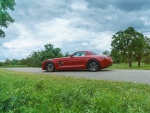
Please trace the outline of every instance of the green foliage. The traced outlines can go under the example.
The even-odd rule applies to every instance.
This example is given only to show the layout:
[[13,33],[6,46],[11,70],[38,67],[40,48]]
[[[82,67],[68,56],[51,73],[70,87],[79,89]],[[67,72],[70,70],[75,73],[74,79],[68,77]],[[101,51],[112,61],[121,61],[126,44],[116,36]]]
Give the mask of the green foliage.
[[149,85],[133,83],[117,82],[103,81],[99,80],[79,79],[70,77],[60,76],[54,76],[40,75],[25,73],[13,72],[0,69],[0,113],[6,112],[13,113],[52,113],[50,112],[58,113],[62,112],[63,113],[87,113],[85,112],[92,113],[131,113],[149,113],[150,109],[150,87]]
[[28,67],[25,65],[4,65],[0,67],[3,68],[9,68],[22,67]]
[[61,50],[60,48],[54,48],[52,44],[46,44],[48,45],[44,45],[45,49],[45,50],[40,51],[36,52],[34,52],[28,56],[27,57],[25,60],[21,60],[21,63],[24,65],[26,65],[30,67],[41,67],[41,63],[45,60],[53,58],[63,57],[63,53],[62,55]]
[[4,63],[6,65],[11,65],[11,60],[7,58]]
[[[14,22],[14,20],[9,14],[7,10],[14,10],[15,1],[13,0],[0,0],[0,26],[6,28],[10,25],[9,24]],[[0,38],[4,38],[5,37],[5,33],[1,28],[0,30]]]
[[5,65],[4,64],[3,62],[0,62],[0,67]]
[[4,62],[0,62],[0,67],[25,67],[24,63],[23,62],[22,64],[23,60],[20,60],[20,61],[16,59],[11,60],[7,58]]
[[27,64],[26,63],[26,59],[22,59],[20,60],[19,60],[18,64],[21,65]]
[[127,63],[115,63],[110,67],[107,69],[117,69],[130,70],[150,70],[150,64],[141,63],[141,66],[136,65],[139,63],[137,62],[133,62],[132,64],[132,68],[129,68]]
[[15,59],[11,60],[7,58],[3,64],[8,67],[8,66],[11,67],[16,67],[17,65],[23,67],[21,66],[36,67],[41,67],[42,62],[45,60],[54,58],[65,57],[69,56],[69,54],[68,53],[64,54],[61,53],[61,49],[59,48],[54,48],[52,44],[46,44],[48,45],[44,45],[44,47],[45,49],[41,51],[36,51],[38,52],[32,51],[34,52],[29,55],[29,57],[28,55],[26,59],[19,60]]
[[110,52],[106,50],[101,54],[106,55],[110,55]]
[[71,55],[67,52],[64,54],[63,53],[63,57],[67,57]]
[[143,58],[142,62],[146,64],[150,64],[150,55],[147,55],[147,56]]
[[121,58],[121,54],[117,51],[118,50],[112,49],[110,55],[112,58],[114,63],[118,63],[122,62]]
[[11,65],[18,65],[19,61],[20,60],[14,59],[11,61]]
[[[113,35],[111,44],[113,52],[112,50],[111,54],[112,52],[112,55],[116,55],[114,54],[117,50],[119,56],[121,56],[121,58],[126,59],[128,60],[129,66],[130,67],[132,67],[132,63],[134,60],[138,61],[138,66],[140,66],[141,59],[148,54],[149,54],[150,48],[149,38],[145,37],[144,36],[143,34],[136,31],[133,27],[131,27],[127,28],[127,29],[123,31],[119,31],[114,35]],[[115,61],[117,61],[119,60],[115,59]],[[117,57],[113,57],[115,58]]]

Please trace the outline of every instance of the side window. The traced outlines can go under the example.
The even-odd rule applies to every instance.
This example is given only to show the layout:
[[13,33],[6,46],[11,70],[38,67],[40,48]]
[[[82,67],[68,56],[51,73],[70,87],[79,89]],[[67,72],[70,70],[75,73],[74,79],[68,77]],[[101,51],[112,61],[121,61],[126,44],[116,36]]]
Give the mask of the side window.
[[77,52],[72,55],[76,57],[79,56],[84,56],[85,54],[85,52]]

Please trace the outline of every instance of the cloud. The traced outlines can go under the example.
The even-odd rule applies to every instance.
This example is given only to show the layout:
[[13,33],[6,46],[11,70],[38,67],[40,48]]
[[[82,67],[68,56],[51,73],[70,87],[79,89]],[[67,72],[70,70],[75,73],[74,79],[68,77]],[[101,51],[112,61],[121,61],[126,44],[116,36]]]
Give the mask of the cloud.
[[125,1],[115,0],[116,1],[110,0],[105,0],[105,2],[100,0],[91,0],[93,1],[89,0],[85,0],[88,2],[88,7],[91,8],[97,8],[106,10],[110,5],[111,5],[118,9],[119,10],[125,11],[126,12],[137,11],[144,10],[148,10],[150,7],[149,2],[150,4],[150,1],[148,0],[138,0],[134,1],[136,0],[127,1],[123,0]]
[[145,35],[150,36],[149,32],[150,28],[149,16],[150,12],[149,0],[126,1],[114,0],[116,1],[108,0],[103,1],[99,0],[61,0],[53,1],[45,0],[41,2],[41,0],[25,0],[21,1],[19,0],[15,0],[16,4],[14,12],[10,12],[10,15],[15,19],[15,23],[11,24],[5,31],[6,33],[6,37],[0,40],[0,49],[1,53],[0,58],[1,61],[7,58],[14,59],[20,59],[24,58],[28,55],[34,51],[43,50],[45,44],[52,44],[56,47],[61,48],[63,53],[67,52],[72,53],[79,50],[91,50],[96,52],[101,53],[106,50],[110,51],[111,46],[111,38],[113,34],[120,30],[123,30],[131,26],[135,28],[138,32],[142,32]]

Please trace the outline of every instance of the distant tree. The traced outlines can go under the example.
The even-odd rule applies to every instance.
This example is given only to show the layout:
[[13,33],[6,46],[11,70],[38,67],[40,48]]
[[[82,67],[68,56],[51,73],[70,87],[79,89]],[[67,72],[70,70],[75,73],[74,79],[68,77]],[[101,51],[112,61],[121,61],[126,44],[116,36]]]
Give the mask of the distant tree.
[[12,10],[13,12],[14,8],[14,5],[16,5],[14,0],[0,0],[0,27],[1,25],[0,31],[0,38],[4,38],[5,37],[5,33],[1,28],[4,27],[2,28],[6,28],[10,25],[9,24],[14,22],[14,20],[9,14],[7,10]]
[[21,59],[20,61],[19,59],[18,65],[26,65],[27,64],[26,61],[27,63],[26,59]]
[[28,56],[27,57],[24,61],[23,59],[22,61],[24,64],[25,65],[33,67],[40,67],[42,62],[47,59],[58,58],[59,57],[63,57],[63,53],[62,55],[61,50],[60,48],[53,48],[55,47],[51,44],[47,44],[43,46],[45,47],[44,50],[35,52],[34,50],[33,53],[32,53]]
[[11,60],[7,58],[4,63],[6,65],[11,65]]
[[139,39],[138,37],[136,40],[136,44],[135,42],[136,45],[132,45],[135,46],[135,52],[134,56],[136,61],[138,61],[138,65],[139,67],[142,59],[143,58],[147,56],[150,54],[150,38],[146,37],[145,38],[142,34]]
[[5,65],[4,64],[3,62],[0,62],[0,67]]
[[142,60],[142,62],[146,64],[150,64],[150,55],[145,56]]
[[117,50],[113,49],[112,48],[110,55],[112,58],[114,63],[120,63],[121,61],[121,56],[119,52]]
[[106,55],[110,55],[110,52],[106,50],[101,54]]
[[44,60],[52,58],[62,57],[64,55],[61,53],[61,49],[59,48],[53,48],[55,47],[51,44],[47,44],[43,46],[46,48],[44,49],[46,50],[42,51],[42,60]]
[[70,55],[67,51],[66,53],[62,55],[65,57],[71,56]]
[[143,55],[142,56],[143,60],[142,58],[143,63],[148,64],[150,64],[150,38],[146,37],[145,36],[145,40],[146,42],[145,47],[142,52]]
[[17,59],[13,59],[11,62],[11,65],[18,65],[18,61],[19,62]]
[[[111,45],[113,50],[114,49],[116,51],[118,51],[122,57],[124,57],[128,59],[129,67],[132,67],[132,62],[134,58],[132,57],[135,57],[139,51],[138,50],[142,51],[141,50],[141,48],[144,49],[145,39],[144,41],[143,34],[136,31],[133,27],[130,27],[128,28],[127,29],[123,31],[118,31],[114,36],[113,34]],[[141,61],[139,58],[139,62]]]

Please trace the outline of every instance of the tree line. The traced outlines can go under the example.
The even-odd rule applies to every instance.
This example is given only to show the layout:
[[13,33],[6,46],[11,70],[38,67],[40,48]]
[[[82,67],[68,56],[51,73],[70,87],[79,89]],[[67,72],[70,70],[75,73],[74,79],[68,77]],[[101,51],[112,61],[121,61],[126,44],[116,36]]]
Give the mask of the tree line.
[[8,59],[5,60],[5,62],[0,62],[0,66],[11,65],[25,65],[29,67],[41,67],[41,63],[45,60],[54,58],[65,57],[69,56],[68,52],[64,54],[63,55],[60,48],[54,48],[54,45],[50,44],[46,44],[45,46],[44,44],[44,50],[39,51],[35,52],[37,51],[34,51],[30,54],[24,59],[19,60],[13,59],[12,61]]
[[[136,61],[137,62],[139,67],[141,64],[141,62],[148,64],[150,63],[150,38],[149,38],[141,33],[137,32],[133,27],[130,27],[125,30],[122,30],[117,32],[112,36],[111,47],[111,51],[104,51],[103,54],[111,56],[115,64],[116,63],[128,63],[130,68],[131,66],[132,68],[132,62]],[[68,56],[70,55],[68,53],[64,54],[63,55],[60,48],[53,48],[55,47],[51,44],[47,44],[45,45],[44,46],[44,50],[38,51],[34,51],[24,59],[20,60],[13,59],[12,61],[8,59],[7,58],[5,62],[0,62],[0,66],[5,65],[25,65],[31,67],[41,67],[41,64],[44,60],[49,59]]]
[[142,61],[147,64],[150,63],[150,38],[149,38],[141,33],[136,31],[133,27],[130,27],[125,30],[123,30],[119,31],[112,36],[111,47],[111,52],[107,51],[107,50],[102,53],[105,54],[110,55],[113,59],[114,63],[116,63],[127,62],[129,65],[129,67],[132,67],[132,63],[133,61],[137,61],[139,66],[141,65],[141,61]]
[[35,52],[35,51],[28,56],[27,57],[27,58],[22,60],[22,64],[24,64],[28,66],[35,67],[40,67],[42,62],[45,60],[49,59],[62,57],[69,56],[69,54],[68,53],[64,54],[63,55],[60,48],[53,48],[55,47],[51,44],[47,44],[45,45],[44,46],[44,50]]
[[[114,63],[116,63],[127,62],[129,65],[129,67],[132,67],[132,63],[133,61],[137,61],[138,62],[138,66],[140,66],[141,61],[147,64],[150,63],[150,38],[149,38],[141,33],[137,32],[133,27],[130,27],[125,30],[123,30],[119,31],[112,36],[111,47],[112,47],[110,52],[106,50],[102,53],[105,54],[110,55],[113,59]],[[7,58],[5,62],[0,62],[0,66],[7,65],[25,65],[35,67],[39,67],[41,64],[41,62],[49,58],[59,57],[68,56],[68,54],[67,52],[64,56],[61,52],[61,49],[59,48],[53,48],[53,46],[52,44],[48,44],[44,46],[46,50],[34,52],[29,55],[26,59],[19,60],[13,59],[12,61],[8,59]],[[8,10],[14,11],[14,6],[16,5],[15,0],[0,0],[0,27],[1,25],[0,32],[0,38],[4,38],[5,37],[5,33],[2,28],[8,28],[9,25],[15,21],[9,14]]]

